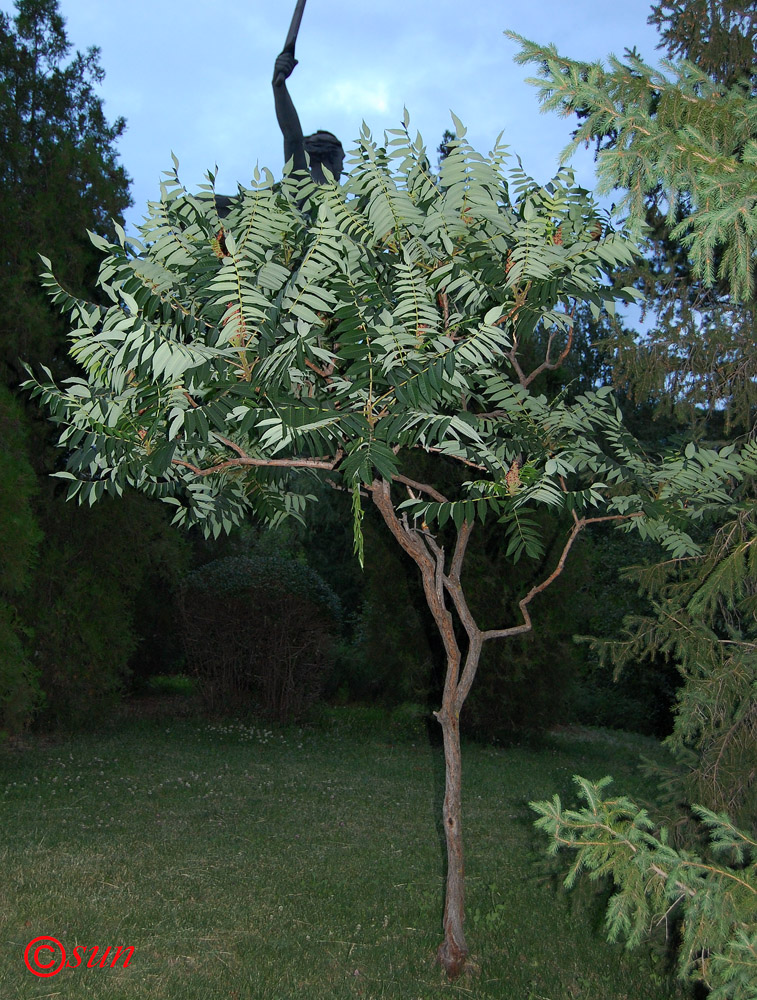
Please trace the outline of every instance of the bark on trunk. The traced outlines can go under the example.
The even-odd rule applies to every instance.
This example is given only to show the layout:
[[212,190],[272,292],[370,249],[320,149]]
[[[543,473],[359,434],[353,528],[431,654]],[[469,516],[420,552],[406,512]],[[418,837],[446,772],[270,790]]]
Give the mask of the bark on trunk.
[[[565,542],[556,566],[542,582],[533,586],[518,604],[522,618],[521,623],[500,629],[479,630],[467,603],[461,581],[461,573],[472,524],[466,521],[460,526],[448,571],[446,567],[445,552],[425,525],[418,527],[397,515],[391,500],[391,483],[377,478],[370,487],[374,503],[396,540],[420,568],[426,600],[444,644],[446,659],[446,675],[441,709],[437,714],[443,733],[445,760],[445,793],[443,816],[448,861],[443,925],[445,937],[437,952],[438,960],[452,980],[464,970],[468,952],[464,931],[464,865],[461,804],[461,756],[459,726],[460,713],[475,677],[483,644],[488,639],[509,638],[530,632],[532,628],[529,606],[532,600],[550,586],[561,574],[572,546],[583,529],[590,524],[619,521],[642,515],[637,513],[580,519],[574,511],[572,529]],[[393,478],[411,491],[416,490],[438,502],[447,502],[433,487],[418,483],[399,474]],[[448,600],[467,636],[468,647],[463,661]]]
[[437,958],[451,980],[457,978],[463,970],[468,954],[468,950],[463,927],[465,912],[464,854],[463,849],[461,804],[462,782],[459,718],[450,712],[446,705],[436,714],[443,731],[445,761],[445,794],[443,808],[443,820],[447,852],[447,870],[444,915],[443,919],[444,939],[437,952]]
[[[443,923],[444,939],[437,952],[438,959],[450,979],[457,978],[464,968],[468,953],[464,932],[464,866],[461,801],[461,755],[459,725],[459,713],[473,679],[480,655],[481,635],[468,611],[460,582],[460,570],[471,526],[465,525],[459,534],[449,575],[445,574],[445,554],[429,533],[418,531],[399,519],[391,502],[390,484],[385,481],[374,481],[373,499],[385,522],[401,546],[415,561],[421,572],[425,596],[444,645],[446,656],[446,675],[441,709],[437,714],[443,733],[445,760],[445,792],[443,816],[447,854],[447,873]],[[453,603],[466,629],[470,641],[462,676],[460,670],[462,660],[461,651],[456,638],[453,617],[446,601],[447,592],[451,595]]]

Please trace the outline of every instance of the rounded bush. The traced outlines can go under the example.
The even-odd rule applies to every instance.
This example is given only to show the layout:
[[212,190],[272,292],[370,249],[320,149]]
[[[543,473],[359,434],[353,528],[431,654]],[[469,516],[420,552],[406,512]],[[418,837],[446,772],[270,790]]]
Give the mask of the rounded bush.
[[209,711],[227,712],[251,707],[282,723],[299,718],[320,696],[332,658],[332,652],[341,614],[338,598],[315,572],[297,560],[283,555],[266,554],[233,556],[218,559],[186,576],[179,595],[188,667],[197,680],[199,691]]

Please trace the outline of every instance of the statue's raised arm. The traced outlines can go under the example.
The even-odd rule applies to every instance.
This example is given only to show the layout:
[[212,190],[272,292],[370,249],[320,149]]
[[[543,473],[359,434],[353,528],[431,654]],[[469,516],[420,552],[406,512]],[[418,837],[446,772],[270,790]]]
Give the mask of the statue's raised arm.
[[272,81],[277,119],[284,138],[284,159],[286,163],[293,160],[293,170],[302,171],[307,169],[304,138],[299,118],[285,82],[291,74],[297,62],[292,52],[285,50],[280,53],[275,62]]
[[284,158],[286,163],[292,160],[292,171],[307,171],[309,157],[310,173],[315,183],[325,183],[324,166],[337,180],[341,174],[344,158],[344,150],[339,140],[333,133],[322,130],[304,137],[298,114],[288,90],[286,82],[297,64],[294,54],[295,43],[306,0],[298,0],[285,45],[275,62],[272,82],[277,119],[284,138]]

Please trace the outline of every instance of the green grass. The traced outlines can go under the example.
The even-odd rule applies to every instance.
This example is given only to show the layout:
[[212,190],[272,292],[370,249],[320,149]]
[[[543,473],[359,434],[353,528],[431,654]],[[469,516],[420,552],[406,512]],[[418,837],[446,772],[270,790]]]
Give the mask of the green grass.
[[147,681],[145,687],[148,693],[158,695],[183,695],[190,696],[196,692],[196,683],[193,678],[184,674],[176,675],[153,675]]
[[[588,890],[565,895],[544,857],[545,840],[534,830],[527,800],[567,792],[574,771],[595,778],[612,771],[624,789],[640,790],[634,760],[651,744],[607,734],[561,736],[539,746],[495,749],[471,745],[464,749],[464,811],[468,882],[468,934],[475,970],[454,984],[447,983],[433,959],[440,937],[444,866],[439,824],[443,779],[442,751],[429,745],[423,725],[406,712],[387,729],[381,712],[327,711],[317,728],[283,730],[241,723],[210,723],[200,718],[127,720],[111,731],[0,748],[0,997],[24,1000],[46,997],[122,1000],[286,1000],[290,998],[511,998],[515,1000],[668,1000],[680,996],[647,953],[629,954],[601,938],[601,902]],[[33,976],[22,963],[25,945],[40,934],[60,938],[71,955],[74,945],[131,945],[136,950],[128,968],[66,970],[47,980]]]

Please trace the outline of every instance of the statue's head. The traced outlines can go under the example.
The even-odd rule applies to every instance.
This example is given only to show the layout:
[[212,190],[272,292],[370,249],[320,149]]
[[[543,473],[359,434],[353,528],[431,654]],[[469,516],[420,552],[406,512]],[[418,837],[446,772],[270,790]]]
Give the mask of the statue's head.
[[304,138],[304,147],[310,158],[310,170],[313,180],[317,183],[324,183],[326,179],[321,166],[325,166],[337,180],[342,173],[345,153],[341,143],[333,133],[321,130]]

